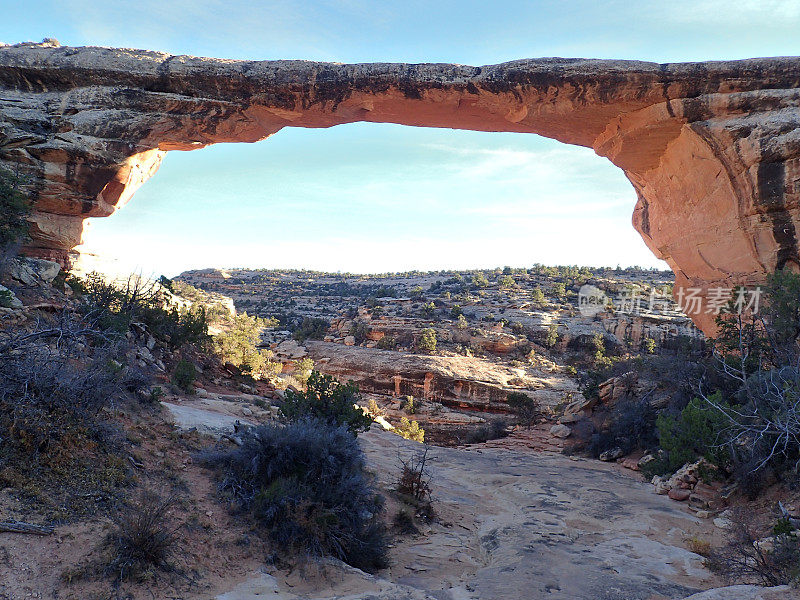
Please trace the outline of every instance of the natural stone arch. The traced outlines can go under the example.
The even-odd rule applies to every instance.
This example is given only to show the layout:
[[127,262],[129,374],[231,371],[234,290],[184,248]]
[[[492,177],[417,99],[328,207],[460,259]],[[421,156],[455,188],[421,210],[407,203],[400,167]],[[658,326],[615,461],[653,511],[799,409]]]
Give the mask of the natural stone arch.
[[[623,170],[639,195],[632,222],[650,249],[676,272],[676,287],[703,288],[760,283],[772,269],[798,266],[797,230],[800,181],[800,58],[676,64],[576,59],[525,60],[483,67],[442,64],[339,64],[298,61],[229,61],[123,49],[51,47],[35,43],[0,47],[0,164],[19,166],[30,176],[30,188],[36,202],[29,253],[64,261],[81,239],[85,218],[111,215],[156,171],[166,151],[196,149],[218,142],[258,142],[285,127],[325,127],[359,121],[490,131],[528,132],[593,149]],[[692,315],[706,333],[713,331],[713,315]]]

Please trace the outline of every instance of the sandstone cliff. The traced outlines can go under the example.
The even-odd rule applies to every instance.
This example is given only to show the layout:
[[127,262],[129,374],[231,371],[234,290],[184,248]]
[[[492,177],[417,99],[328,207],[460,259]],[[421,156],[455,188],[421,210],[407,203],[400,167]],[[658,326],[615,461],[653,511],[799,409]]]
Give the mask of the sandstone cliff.
[[[388,122],[419,126],[534,133],[591,148],[624,170],[639,195],[632,221],[648,246],[676,271],[676,289],[758,283],[774,268],[798,268],[797,226],[800,186],[800,58],[779,58],[680,64],[549,58],[478,67],[444,64],[339,64],[298,61],[240,61],[200,58],[129,49],[52,47],[43,43],[0,47],[0,166],[20,166],[29,176],[36,203],[31,254],[65,261],[71,249],[80,242],[85,218],[110,215],[130,198],[139,186],[154,174],[167,151],[196,149],[218,142],[255,142],[285,127],[326,127],[354,121]],[[703,312],[692,316],[707,333],[713,329],[712,316]]]

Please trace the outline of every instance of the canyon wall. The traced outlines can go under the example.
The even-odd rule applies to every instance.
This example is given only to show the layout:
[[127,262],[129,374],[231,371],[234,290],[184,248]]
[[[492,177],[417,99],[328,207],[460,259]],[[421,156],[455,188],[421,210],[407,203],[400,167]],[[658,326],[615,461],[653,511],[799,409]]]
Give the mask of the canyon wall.
[[[644,62],[548,58],[477,67],[446,64],[340,64],[299,61],[239,61],[178,56],[149,51],[88,47],[58,47],[47,44],[0,45],[0,165],[22,173],[36,203],[27,253],[66,262],[82,236],[85,218],[113,215],[156,170],[169,150],[190,150],[221,142],[256,142],[286,127],[325,127],[359,121],[490,131],[528,132],[593,149],[623,170],[639,195],[632,222],[654,254],[667,262],[676,274],[676,294],[696,287],[704,298],[711,288],[760,283],[775,268],[799,268],[797,228],[800,177],[800,58],[774,58],[719,62],[658,64]],[[713,332],[713,317],[704,307],[690,315],[705,332]]]

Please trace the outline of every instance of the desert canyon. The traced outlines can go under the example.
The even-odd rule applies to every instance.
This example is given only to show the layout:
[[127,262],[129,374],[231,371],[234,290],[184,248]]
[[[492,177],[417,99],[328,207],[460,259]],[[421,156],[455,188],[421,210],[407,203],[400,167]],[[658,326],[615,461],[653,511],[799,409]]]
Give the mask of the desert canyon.
[[[759,285],[775,295],[794,286],[800,267],[800,57],[661,64],[638,61],[544,58],[485,65],[226,60],[122,48],[66,46],[47,40],[0,46],[0,176],[16,178],[0,193],[28,197],[30,229],[18,255],[0,258],[0,598],[180,598],[190,600],[497,600],[509,597],[562,600],[776,600],[796,597],[800,554],[800,496],[786,464],[800,444],[800,417],[792,411],[780,466],[743,472],[739,451],[753,438],[741,435],[729,457],[707,438],[719,422],[713,384],[738,399],[750,388],[705,376],[719,355],[716,312],[685,312],[676,300],[692,289],[708,300],[716,289]],[[205,268],[151,281],[136,276],[119,283],[75,268],[88,219],[114,216],[157,171],[168,152],[196,150],[218,143],[258,142],[287,127],[324,128],[356,122],[534,134],[589,148],[623,170],[638,196],[631,221],[649,249],[673,270],[558,266],[357,274],[285,269]],[[324,465],[349,464],[345,478],[304,487],[302,493],[357,496],[361,485],[371,499],[355,509],[322,511],[302,495],[265,517],[314,467],[308,458],[335,434],[340,443],[323,448]],[[359,543],[387,560],[370,562],[341,550],[342,521],[380,534]],[[743,509],[764,518],[747,544],[730,542]],[[296,451],[286,476],[250,481],[263,465]],[[779,373],[792,401],[797,369],[760,365],[749,372]],[[324,538],[330,527],[334,543],[302,553],[306,529]],[[606,299],[587,316],[580,301],[587,285]],[[131,559],[132,548],[163,536],[165,547]],[[776,565],[779,545],[793,548],[795,563]],[[282,523],[300,524],[285,540],[275,537]],[[749,551],[741,566],[720,548]],[[306,447],[281,437],[294,430]],[[650,299],[626,310],[623,299]],[[286,444],[268,449],[272,435]]]

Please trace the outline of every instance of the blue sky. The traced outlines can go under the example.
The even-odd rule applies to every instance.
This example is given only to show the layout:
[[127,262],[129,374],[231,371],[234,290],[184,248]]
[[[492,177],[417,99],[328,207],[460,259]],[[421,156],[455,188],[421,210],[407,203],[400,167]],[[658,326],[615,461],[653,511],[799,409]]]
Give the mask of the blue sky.
[[[536,136],[409,128],[391,125],[353,124],[322,130],[286,129],[258,144],[222,144],[195,152],[169,152],[159,173],[116,216],[92,221],[86,248],[118,259],[118,269],[173,274],[185,269],[212,266],[297,267],[349,271],[380,271],[550,263],[664,266],[652,256],[629,223],[636,195],[620,170],[587,149],[572,147]],[[365,0],[269,2],[230,0],[139,0],[135,2],[84,0],[0,0],[0,41],[8,43],[54,37],[66,45],[99,45],[145,48],[176,53],[244,59],[292,58],[346,62],[449,62],[487,64],[528,57],[554,56],[638,59],[665,62],[800,54],[800,0],[584,2],[417,2],[369,2]]]

